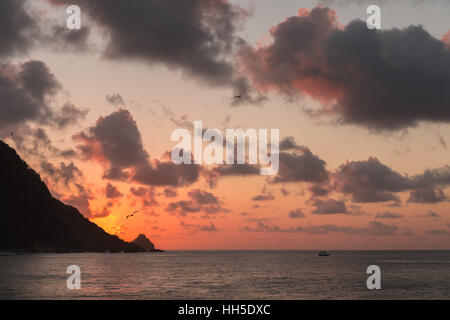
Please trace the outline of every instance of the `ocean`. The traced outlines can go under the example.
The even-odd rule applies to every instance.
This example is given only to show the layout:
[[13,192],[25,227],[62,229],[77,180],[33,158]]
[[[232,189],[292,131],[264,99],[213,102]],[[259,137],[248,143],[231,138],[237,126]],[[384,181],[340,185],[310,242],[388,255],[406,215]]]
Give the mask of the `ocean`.
[[[0,299],[446,299],[450,299],[450,251],[333,251],[329,257],[319,257],[317,251],[169,251],[164,253],[122,253],[38,254],[7,256],[0,256]],[[378,265],[381,270],[381,290],[367,290],[366,281],[369,276],[366,272],[368,265]],[[69,265],[78,265],[81,272],[81,289],[68,289],[66,282],[69,276],[66,272]]]

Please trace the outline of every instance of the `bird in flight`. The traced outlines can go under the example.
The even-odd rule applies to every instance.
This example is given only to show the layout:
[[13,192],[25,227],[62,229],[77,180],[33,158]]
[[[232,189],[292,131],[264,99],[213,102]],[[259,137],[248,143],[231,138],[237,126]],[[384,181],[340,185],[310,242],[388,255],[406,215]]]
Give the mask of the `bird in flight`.
[[239,99],[243,96],[241,95],[236,95],[238,96],[234,96],[233,99]]
[[126,216],[126,219],[130,218],[128,217],[133,217],[135,214],[139,212],[140,211],[134,211],[133,213]]

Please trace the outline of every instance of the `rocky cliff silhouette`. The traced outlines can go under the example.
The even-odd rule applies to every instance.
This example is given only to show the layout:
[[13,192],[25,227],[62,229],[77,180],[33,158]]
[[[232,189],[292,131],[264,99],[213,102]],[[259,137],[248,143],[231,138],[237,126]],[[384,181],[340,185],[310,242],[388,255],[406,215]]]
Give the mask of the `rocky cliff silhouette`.
[[108,234],[101,228],[84,217],[76,208],[66,205],[52,197],[47,187],[38,174],[32,169],[18,155],[16,151],[0,140],[0,217],[1,221],[0,240],[0,250],[4,251],[35,252],[119,252],[142,252],[146,250],[135,244],[126,242],[115,236]]
[[147,252],[164,252],[164,251],[160,249],[156,249],[153,243],[143,234],[139,234],[139,236],[134,240],[131,243],[135,244],[141,247],[142,248]]

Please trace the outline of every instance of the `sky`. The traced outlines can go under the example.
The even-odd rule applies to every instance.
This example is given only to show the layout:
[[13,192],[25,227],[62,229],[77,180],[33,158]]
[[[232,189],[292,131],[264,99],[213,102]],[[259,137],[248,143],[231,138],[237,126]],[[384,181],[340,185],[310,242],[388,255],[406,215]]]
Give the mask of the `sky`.
[[[338,1],[208,0],[138,0],[133,3],[117,0],[68,1],[58,0],[21,1],[7,0],[0,4],[0,138],[12,146],[42,177],[54,197],[77,208],[83,215],[109,232],[129,241],[143,233],[162,249],[309,249],[313,250],[364,249],[450,249],[449,168],[450,106],[450,4],[446,1],[379,1],[347,0]],[[194,120],[201,120],[206,129],[280,129],[280,169],[275,176],[261,176],[256,165],[175,165],[169,155],[176,142],[170,140],[172,132],[179,128],[192,129]],[[381,7],[381,30],[369,30],[365,21],[370,3]],[[68,30],[66,8],[74,3],[81,8],[81,29]],[[139,212],[126,220],[133,211]]]

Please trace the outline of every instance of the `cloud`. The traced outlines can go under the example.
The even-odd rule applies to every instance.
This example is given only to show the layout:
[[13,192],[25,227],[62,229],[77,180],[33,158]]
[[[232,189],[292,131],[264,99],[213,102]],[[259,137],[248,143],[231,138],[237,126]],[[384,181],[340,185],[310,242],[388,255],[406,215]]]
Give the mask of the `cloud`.
[[222,202],[213,194],[209,192],[199,189],[189,191],[188,194],[189,200],[181,200],[176,202],[172,202],[167,205],[166,211],[183,216],[185,216],[189,213],[193,213],[202,212],[206,214],[215,214],[219,213],[228,212],[228,210],[224,208]]
[[66,187],[72,182],[73,183],[77,182],[83,175],[80,169],[72,162],[67,164],[61,161],[58,168],[49,162],[45,161],[41,161],[40,166],[42,171],[40,172],[56,183],[62,181]]
[[137,188],[131,187],[130,190],[131,194],[139,198],[142,202],[142,207],[146,207],[159,206],[159,204],[157,200],[156,199],[156,194],[153,186],[150,187],[141,187]]
[[252,84],[261,92],[276,91],[288,97],[303,95],[309,96],[321,103],[321,110],[309,110],[316,116],[332,115],[342,123],[354,124],[376,130],[397,130],[415,126],[421,122],[450,123],[450,52],[444,42],[431,36],[422,26],[411,26],[401,29],[369,30],[365,21],[355,20],[342,28],[337,21],[336,12],[326,7],[317,7],[312,10],[301,9],[297,16],[289,17],[271,29],[270,34],[273,39],[271,44],[255,48],[247,46],[241,50],[239,56],[243,67],[252,80]]
[[323,186],[324,185],[317,184],[313,184],[309,189],[310,193],[311,191],[312,196],[316,197],[325,196],[329,194],[330,190]]
[[36,27],[36,23],[32,17],[30,16],[25,8],[25,0],[4,0],[0,2],[0,43],[3,43],[0,47],[0,56],[3,57],[18,54],[26,53],[29,48],[33,45],[33,31]]
[[281,192],[283,196],[288,196],[292,193],[290,191],[282,187],[280,188],[280,192]]
[[233,176],[248,176],[259,175],[260,173],[260,169],[258,166],[246,163],[247,164],[227,164],[221,165],[215,168],[214,168],[213,172],[218,174],[218,175],[222,177]]
[[[268,180],[269,183],[302,182],[319,183],[328,181],[329,177],[329,173],[326,169],[326,162],[312,153],[308,147],[298,145],[292,137],[287,137],[280,142],[281,150],[291,151],[289,152],[280,152],[279,157],[280,167],[277,174]],[[246,163],[244,164],[239,164],[223,165],[217,166],[212,169],[208,173],[213,185],[215,185],[218,179],[222,177],[235,176],[260,176],[260,168],[256,165]]]
[[110,183],[107,183],[105,190],[105,196],[110,199],[114,199],[122,197],[124,195],[117,189],[118,188],[114,186]]
[[45,154],[48,150],[55,157],[59,155],[63,156],[67,150],[62,151],[55,147],[54,146],[45,129],[40,127],[33,127],[27,124],[25,124],[15,128],[0,127],[0,138],[5,138],[7,137],[13,141],[15,145],[15,149],[25,156],[38,158],[42,161],[48,161]]
[[123,97],[119,94],[113,94],[111,95],[106,95],[105,97],[108,103],[115,106],[124,106],[125,104]]
[[319,214],[323,215],[332,214],[344,214],[349,213],[346,206],[345,202],[332,199],[320,200],[322,199],[316,199],[312,201],[314,206],[315,206],[314,210],[310,213],[315,214]]
[[281,140],[279,144],[279,150],[282,151],[301,150],[303,148],[296,143],[294,138],[290,136],[291,137],[287,137]]
[[424,217],[430,218],[434,219],[442,217],[441,216],[441,215],[437,213],[432,211],[428,211],[428,213],[421,216]]
[[295,219],[304,218],[305,216],[301,210],[302,209],[295,209],[297,210],[292,210],[288,213],[289,217]]
[[13,128],[28,122],[32,122],[60,129],[77,122],[85,117],[87,110],[82,110],[68,102],[59,109],[53,108],[50,103],[52,98],[61,90],[62,86],[47,66],[46,64],[40,61],[32,60],[21,64],[0,63],[0,99],[2,103],[0,107],[0,126]]
[[251,198],[253,199],[250,200],[255,201],[268,201],[275,200],[275,198],[272,192],[267,190],[267,186],[266,188],[265,184],[261,191],[261,193]]
[[48,162],[45,158],[39,162],[41,176],[43,176],[43,180],[51,191],[52,195],[69,205],[76,207],[83,215],[89,218],[100,217],[98,216],[106,217],[106,212],[93,211],[90,205],[90,201],[95,199],[94,194],[90,189],[86,187],[83,173],[72,161],[68,163],[64,162],[60,162],[58,166]]
[[432,229],[430,230],[426,230],[425,229],[424,234],[434,236],[449,236],[450,234],[450,232],[447,230],[436,229]]
[[73,104],[67,101],[61,108],[53,112],[53,117],[52,121],[56,127],[56,128],[61,129],[78,122],[80,120],[85,119],[89,109],[81,109],[77,107]]
[[402,175],[383,164],[377,158],[371,157],[366,161],[354,161],[348,162],[340,166],[333,175],[333,185],[336,190],[347,195],[351,195],[354,202],[375,202],[398,201],[398,197],[395,193],[411,190],[416,190],[412,194],[411,201],[428,200],[439,200],[440,192],[435,193],[433,199],[429,196],[436,191],[423,191],[438,186],[447,186],[450,182],[450,167],[446,166],[431,170],[426,170],[422,173],[411,177]]
[[397,232],[398,228],[397,226],[393,225],[389,225],[373,220],[375,221],[370,221],[367,229],[369,234],[374,235],[380,236],[387,235],[393,235]]
[[30,1],[22,0],[2,0],[0,3],[0,43],[2,43],[0,50],[0,57],[9,57],[27,54],[30,50],[38,45],[43,45],[57,51],[84,51],[89,49],[88,40],[90,29],[85,26],[79,30],[69,30],[65,25],[61,26],[60,22],[55,19],[48,18],[39,11],[30,6]]
[[383,212],[381,213],[377,213],[375,217],[379,219],[394,219],[403,218],[403,215],[398,213],[392,212]]
[[270,193],[266,194],[260,194],[251,198],[253,199],[251,200],[256,201],[266,201],[275,200],[275,197]]
[[61,200],[66,204],[70,205],[76,208],[85,216],[89,218],[95,217],[95,213],[91,211],[90,204],[90,200],[94,199],[92,193],[83,186],[77,183],[78,192],[62,198]]
[[180,221],[180,225],[184,228],[190,231],[194,234],[194,233],[201,232],[218,232],[219,230],[211,221],[209,225],[192,224],[188,224],[183,221]]
[[410,196],[408,200],[408,202],[417,203],[436,203],[444,201],[448,200],[447,199],[447,197],[442,189],[438,188],[426,188],[422,189],[419,189],[411,191]]
[[447,144],[445,140],[441,134],[438,134],[438,139],[441,146],[445,149],[447,149]]
[[97,120],[96,125],[88,129],[87,132],[81,132],[73,138],[83,143],[77,147],[85,159],[96,160],[108,164],[109,168],[105,172],[104,177],[112,179],[122,179],[130,174],[124,170],[133,167],[147,166],[149,159],[148,153],[144,150],[140,133],[134,120],[128,110],[120,109],[105,117],[101,117]]
[[[50,33],[44,33],[40,34],[39,39],[40,43],[49,47],[53,50],[57,52],[84,53],[93,49],[89,43],[90,28],[84,25],[81,29],[77,29],[71,30],[65,26],[57,25],[52,25],[51,28]],[[46,22],[41,22],[41,24],[47,24],[53,22],[44,21]]]
[[329,178],[329,173],[326,169],[326,162],[318,157],[319,156],[313,154],[307,147],[302,146],[298,148],[300,152],[290,153],[281,152],[279,155],[280,167],[277,175],[271,179],[271,183],[298,182],[304,182],[319,183],[327,181]]
[[246,42],[237,35],[243,21],[249,14],[237,4],[233,4],[226,0],[170,0],[166,1],[152,0],[135,0],[132,6],[120,0],[94,0],[84,1],[48,0],[51,4],[60,5],[76,4],[90,17],[90,21],[106,31],[108,39],[104,52],[104,56],[109,59],[118,61],[127,60],[137,60],[146,62],[150,65],[159,64],[165,65],[172,69],[178,69],[191,78],[195,78],[208,85],[230,87],[243,96],[241,100],[258,102],[261,97],[254,99],[250,95],[251,87],[245,78],[236,70],[232,59],[235,49]]
[[177,191],[174,189],[170,188],[166,188],[165,187],[164,192],[165,197],[169,198],[176,197],[177,195]]
[[170,161],[165,162],[155,159],[150,162],[150,157],[144,149],[140,132],[135,121],[129,111],[124,109],[120,109],[107,116],[99,118],[94,126],[73,136],[80,143],[77,148],[85,160],[91,160],[99,162],[106,167],[103,178],[107,179],[125,181],[131,181],[150,186],[182,186],[190,184],[198,180],[201,169],[198,165],[177,165]]
[[164,162],[157,160],[153,160],[151,165],[144,166],[137,168],[133,180],[144,185],[157,186],[171,186],[176,187],[189,185],[197,181],[201,172],[201,168],[199,165],[191,164],[183,164],[177,165],[170,161]]
[[341,226],[329,224],[321,225],[314,225],[290,227],[286,228],[281,227],[265,219],[254,219],[255,227],[245,226],[239,230],[243,232],[263,232],[286,233],[295,233],[318,234],[325,234],[338,233],[354,235],[362,235],[385,236],[397,234],[398,228],[397,226],[384,224],[375,220],[369,222],[366,227]]

